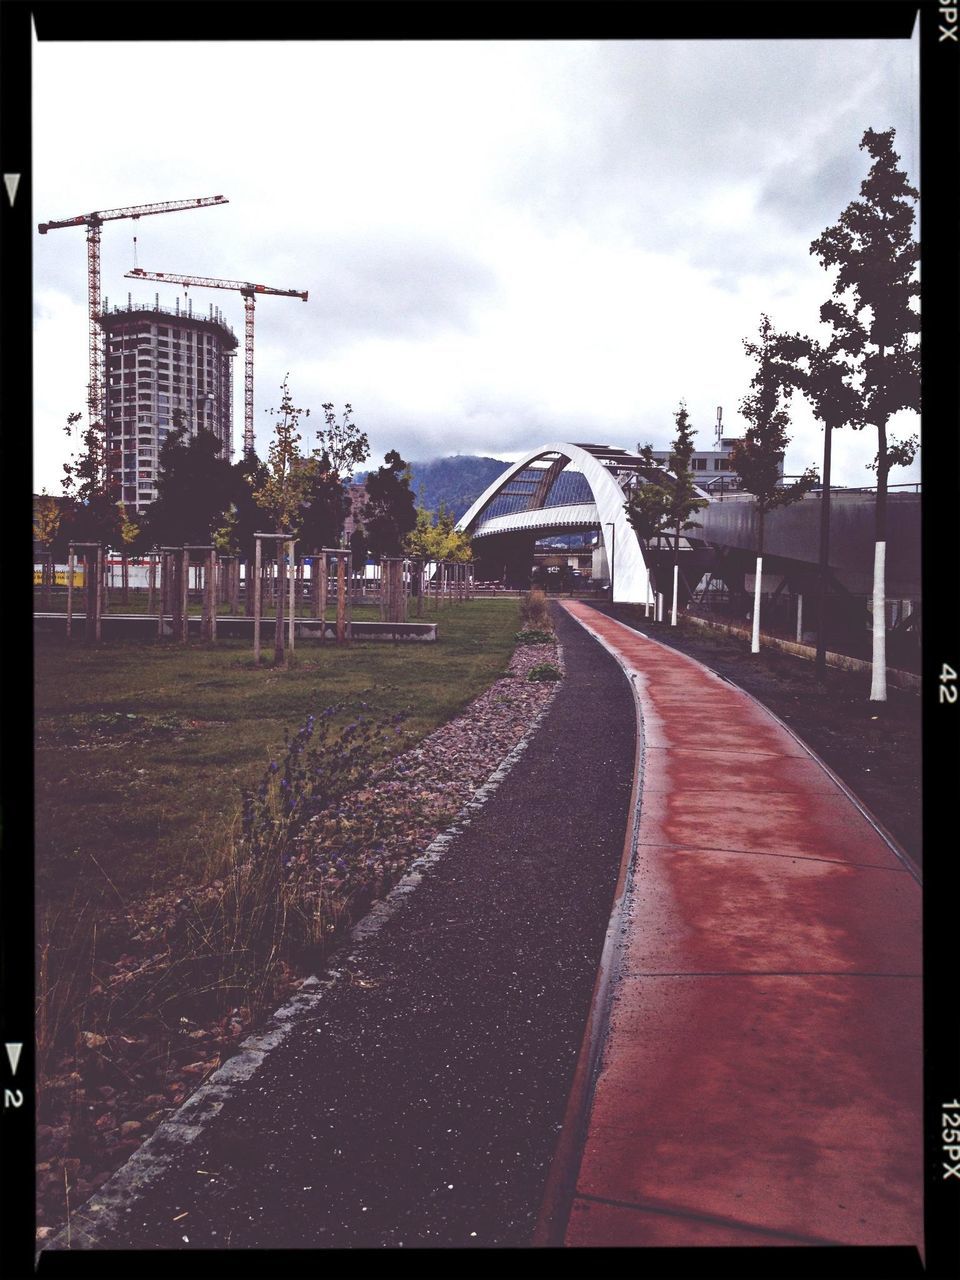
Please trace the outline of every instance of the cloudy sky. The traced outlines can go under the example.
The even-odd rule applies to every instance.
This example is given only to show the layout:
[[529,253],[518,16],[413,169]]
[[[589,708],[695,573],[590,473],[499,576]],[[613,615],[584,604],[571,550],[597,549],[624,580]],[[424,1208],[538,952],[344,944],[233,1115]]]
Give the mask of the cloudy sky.
[[[865,129],[897,129],[896,148],[911,181],[919,181],[917,41],[543,41],[521,42],[34,43],[34,222],[96,210],[223,193],[224,207],[104,224],[101,292],[113,303],[184,300],[183,289],[124,279],[134,260],[148,270],[244,279],[309,292],[309,301],[266,297],[257,304],[255,391],[258,453],[265,454],[279,385],[288,371],[296,401],[318,415],[323,401],[351,402],[378,461],[392,447],[412,461],[462,452],[512,459],[552,439],[666,447],[677,402],[685,398],[702,447],[710,447],[718,404],[728,433],[744,428],[738,409],[753,370],[741,347],[767,311],[778,328],[815,332],[830,282],[808,245],[857,196],[869,159],[857,146]],[[35,485],[59,493],[67,412],[86,408],[87,354],[85,235],[80,227],[34,236]],[[834,437],[835,483],[868,485],[876,438],[846,431]],[[787,471],[818,463],[823,436],[802,403],[796,406]],[[194,310],[219,305],[242,341],[243,303],[238,293],[191,289]],[[243,436],[242,361],[233,382],[237,449]],[[917,465],[891,475],[892,482],[920,478]],[[900,436],[917,429],[910,415],[900,415]]]

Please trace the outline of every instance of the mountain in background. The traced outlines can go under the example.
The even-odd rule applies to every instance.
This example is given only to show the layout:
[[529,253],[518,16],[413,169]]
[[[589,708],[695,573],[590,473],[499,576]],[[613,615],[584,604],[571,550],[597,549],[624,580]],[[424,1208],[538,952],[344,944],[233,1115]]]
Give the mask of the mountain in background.
[[[485,490],[510,464],[498,459],[468,455],[456,455],[420,462],[410,462],[411,484],[418,505],[436,513],[441,503],[459,519]],[[353,476],[354,483],[362,483],[369,472],[360,472]]]

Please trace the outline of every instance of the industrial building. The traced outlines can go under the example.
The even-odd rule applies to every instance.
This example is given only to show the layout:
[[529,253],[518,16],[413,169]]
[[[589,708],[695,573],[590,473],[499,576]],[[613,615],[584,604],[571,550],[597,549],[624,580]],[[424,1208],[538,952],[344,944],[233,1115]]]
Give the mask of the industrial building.
[[127,307],[105,307],[99,318],[105,337],[105,417],[108,477],[116,498],[137,513],[156,499],[160,448],[179,420],[193,436],[202,428],[212,432],[222,443],[224,457],[232,461],[232,361],[239,342],[217,308],[211,307],[207,317],[186,310],[161,308],[157,299],[153,305],[128,302]]

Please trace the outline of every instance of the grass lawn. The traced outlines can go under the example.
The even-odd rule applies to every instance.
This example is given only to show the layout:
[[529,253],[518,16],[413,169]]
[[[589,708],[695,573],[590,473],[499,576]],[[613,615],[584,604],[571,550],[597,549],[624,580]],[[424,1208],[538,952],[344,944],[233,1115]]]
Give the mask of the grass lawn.
[[[291,669],[253,668],[250,643],[231,639],[214,645],[116,642],[92,648],[41,637],[35,646],[37,891],[40,906],[53,907],[103,894],[116,905],[165,887],[179,874],[198,881],[209,875],[220,840],[238,810],[242,789],[258,782],[269,760],[283,747],[284,730],[296,730],[309,714],[357,694],[383,712],[410,711],[403,745],[451,718],[505,670],[520,623],[517,600],[475,600],[424,611],[424,617],[440,616],[437,644],[359,644],[345,648],[300,640]],[[379,613],[369,607],[353,611],[355,617]]]

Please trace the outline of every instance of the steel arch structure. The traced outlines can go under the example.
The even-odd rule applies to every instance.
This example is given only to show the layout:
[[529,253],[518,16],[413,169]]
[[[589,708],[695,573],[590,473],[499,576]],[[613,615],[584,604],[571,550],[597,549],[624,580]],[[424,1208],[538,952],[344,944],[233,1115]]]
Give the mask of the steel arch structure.
[[[510,467],[490,485],[457,523],[457,528],[478,538],[504,532],[518,532],[559,527],[563,522],[555,513],[563,508],[544,508],[551,481],[570,463],[586,478],[594,504],[568,504],[571,517],[567,527],[599,527],[608,562],[612,567],[613,601],[627,603],[644,603],[647,599],[649,573],[640,544],[624,510],[625,493],[620,480],[625,476],[664,473],[646,465],[638,455],[608,446],[554,442],[538,447]],[[530,497],[527,509],[512,514],[484,518],[484,512],[517,475],[534,464],[548,459],[552,462],[544,468],[544,481]]]

